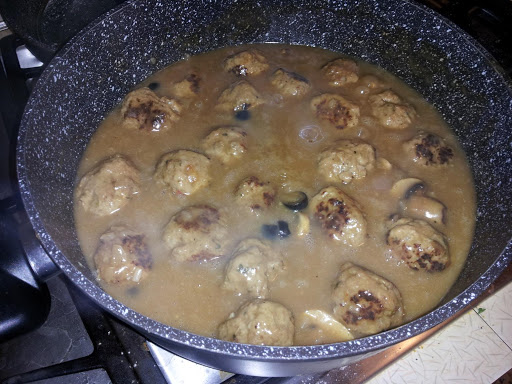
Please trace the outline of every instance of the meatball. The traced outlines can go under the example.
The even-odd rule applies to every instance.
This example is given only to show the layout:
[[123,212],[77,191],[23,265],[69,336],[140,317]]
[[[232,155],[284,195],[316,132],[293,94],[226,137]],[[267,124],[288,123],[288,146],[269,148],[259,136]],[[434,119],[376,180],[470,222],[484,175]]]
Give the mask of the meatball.
[[347,262],[342,265],[331,295],[334,302],[334,316],[348,328],[355,336],[360,337],[377,333],[401,324],[404,316],[404,312],[401,294],[392,282],[366,269]]
[[398,95],[392,91],[388,90],[383,92],[369,97],[369,102],[371,107],[372,113],[384,127],[394,129],[405,129],[410,125],[416,114],[414,108],[404,103]]
[[406,152],[413,160],[417,164],[424,166],[436,167],[443,166],[450,164],[453,157],[453,150],[445,144],[444,140],[434,134],[428,133],[421,133],[403,145]]
[[281,68],[274,72],[271,79],[271,83],[279,92],[285,96],[301,96],[308,92],[311,87],[307,79],[293,72],[288,71]]
[[130,129],[152,132],[156,132],[168,129],[179,120],[182,110],[182,106],[178,101],[164,97],[159,97],[152,91],[148,88],[140,88],[129,93],[125,98],[122,104],[121,113],[123,120],[123,127]]
[[163,238],[165,245],[170,249],[172,257],[179,262],[190,261],[207,261],[221,256],[225,254],[228,241],[228,233],[225,219],[219,210],[207,205],[200,205],[185,208],[174,215],[164,229]]
[[326,120],[336,128],[340,130],[353,127],[357,125],[359,120],[360,111],[358,106],[339,95],[333,94],[323,94],[312,99],[311,103],[311,107],[319,119]]
[[172,85],[172,91],[175,96],[181,99],[191,99],[196,97],[199,91],[201,78],[197,74],[192,73],[187,76],[183,80]]
[[331,186],[323,189],[316,195],[312,198],[310,206],[313,211],[313,217],[319,222],[321,226],[332,239],[339,241],[350,246],[359,246],[363,244],[367,236],[367,224],[363,214],[360,209],[358,203],[347,195],[341,189]]
[[357,82],[359,78],[358,74],[359,70],[357,63],[355,61],[348,59],[336,59],[326,64],[322,69],[322,71],[329,82],[330,86],[343,86],[343,85]]
[[223,340],[254,345],[285,346],[293,345],[295,328],[294,319],[292,312],[282,305],[278,303],[260,299],[256,299],[240,307],[235,315],[227,320],[218,327],[218,337]]
[[208,185],[210,179],[209,172],[210,160],[204,155],[188,150],[178,150],[166,154],[162,156],[157,165],[154,175],[154,179],[168,187],[174,194],[183,195],[190,195]]
[[440,271],[444,270],[450,263],[450,259],[447,245],[443,234],[439,232],[423,220],[415,220],[407,218],[402,218],[395,223],[390,230],[387,237],[387,242],[394,254],[404,260],[411,269],[416,270],[422,269],[429,272]]
[[252,297],[263,298],[267,297],[269,292],[268,284],[275,279],[278,274],[284,269],[284,263],[280,254],[272,249],[269,244],[258,239],[249,238],[242,241],[235,250],[231,259],[226,267],[223,288],[234,291],[239,295],[248,295]]
[[267,70],[269,66],[266,59],[259,51],[255,50],[249,50],[238,53],[227,58],[224,63],[224,70],[228,72],[232,72],[239,76],[244,76],[257,75]]
[[240,205],[248,207],[251,211],[256,213],[269,207],[273,204],[276,196],[276,189],[268,182],[262,182],[255,176],[250,176],[241,182],[236,189],[235,194]]
[[137,233],[125,227],[113,227],[100,237],[100,243],[94,255],[94,262],[98,273],[99,279],[107,283],[117,284],[120,283],[138,283],[146,277],[152,265],[152,257],[149,251],[143,234]]
[[318,168],[319,172],[327,181],[340,182],[346,184],[350,183],[353,179],[360,179],[365,177],[368,171],[374,167],[375,163],[375,149],[370,145],[366,143],[348,140],[343,140],[338,142],[335,146],[327,149],[320,153],[318,157]]
[[229,163],[237,159],[240,159],[247,150],[247,133],[242,129],[235,127],[222,127],[216,129],[203,139],[202,146],[208,156],[217,158],[224,163]]
[[100,216],[108,215],[118,211],[126,205],[133,196],[139,193],[140,185],[140,174],[136,167],[127,159],[120,155],[115,156],[102,162],[82,177],[77,188],[77,200],[85,210]]
[[240,81],[223,91],[218,100],[217,108],[226,111],[233,111],[246,110],[255,107],[264,103],[264,101],[252,85],[245,81]]

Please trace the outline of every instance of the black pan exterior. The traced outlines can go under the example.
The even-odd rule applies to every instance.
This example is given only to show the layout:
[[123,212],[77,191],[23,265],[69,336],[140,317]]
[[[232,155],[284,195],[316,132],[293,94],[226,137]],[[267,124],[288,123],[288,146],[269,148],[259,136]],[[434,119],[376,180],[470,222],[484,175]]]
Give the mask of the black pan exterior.
[[[64,47],[46,69],[37,84],[26,108],[20,131],[17,161],[22,197],[34,227],[44,246],[55,262],[76,285],[103,307],[133,326],[161,345],[187,358],[228,371],[253,375],[282,376],[329,369],[358,360],[380,349],[425,331],[458,311],[479,295],[511,261],[511,223],[512,93],[510,85],[491,57],[476,43],[459,29],[422,6],[402,0],[319,1],[266,1],[254,2],[192,0],[180,2],[140,0],[127,2],[91,25]],[[466,265],[460,277],[438,308],[422,317],[396,329],[354,341],[321,346],[297,347],[270,347],[242,345],[194,335],[159,323],[137,313],[115,300],[98,287],[81,253],[74,228],[72,202],[77,167],[90,137],[104,117],[132,87],[154,72],[183,57],[228,45],[236,45],[252,42],[276,42],[317,46],[356,56],[382,67],[398,76],[421,93],[438,108],[459,137],[473,170],[478,197],[476,236]]]

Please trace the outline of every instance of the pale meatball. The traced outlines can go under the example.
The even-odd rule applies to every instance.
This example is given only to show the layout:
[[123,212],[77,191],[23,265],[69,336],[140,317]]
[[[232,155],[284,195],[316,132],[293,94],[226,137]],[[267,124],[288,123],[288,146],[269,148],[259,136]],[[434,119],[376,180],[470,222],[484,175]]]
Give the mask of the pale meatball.
[[315,220],[320,223],[323,230],[327,233],[329,237],[344,244],[351,246],[360,246],[365,242],[367,235],[367,224],[363,214],[357,202],[351,198],[340,189],[332,186],[323,189],[316,195],[312,198],[310,206]]
[[146,244],[144,235],[133,231],[125,227],[113,227],[100,237],[100,243],[94,255],[94,262],[98,275],[99,279],[107,283],[115,284],[122,283],[138,283],[146,277],[152,265],[152,257]]
[[218,337],[223,340],[240,343],[258,345],[281,346],[293,346],[295,329],[293,313],[282,305],[278,303],[259,299],[257,299],[240,307],[235,315],[227,320],[218,327]]
[[85,210],[100,216],[108,215],[118,211],[126,205],[134,195],[138,194],[140,189],[140,174],[137,168],[127,159],[119,154],[102,162],[82,177],[77,188],[77,200]]
[[242,181],[235,190],[235,196],[239,205],[250,208],[249,209],[253,212],[257,213],[270,207],[274,202],[276,195],[276,189],[268,182],[262,182],[255,176],[250,176]]
[[148,88],[140,88],[129,93],[125,98],[122,104],[121,111],[121,115],[123,119],[123,127],[130,129],[152,132],[156,132],[166,130],[171,127],[179,120],[182,110],[182,106],[178,101],[164,97],[159,97],[152,91]]
[[340,182],[347,184],[356,179],[361,179],[365,177],[368,170],[371,170],[375,165],[375,149],[369,144],[362,142],[347,140],[343,140],[338,142],[335,146],[327,149],[320,153],[318,157],[318,167],[319,173],[323,176],[325,180],[335,182]]
[[369,97],[369,102],[371,107],[372,113],[383,126],[392,129],[405,129],[411,124],[416,114],[413,107],[403,102],[401,98],[397,94],[389,90],[383,92]]
[[181,195],[190,195],[205,187],[209,184],[210,177],[209,173],[210,161],[206,156],[189,150],[178,150],[166,154],[162,156],[157,165],[154,175],[154,179],[169,188],[174,194]]
[[387,237],[387,242],[394,254],[406,262],[411,269],[416,270],[424,270],[429,272],[442,271],[450,264],[450,258],[447,244],[443,234],[438,231],[424,221],[406,218],[402,218],[395,223],[390,230]]
[[282,95],[287,96],[301,96],[309,91],[311,87],[307,79],[293,72],[288,71],[284,69],[280,68],[274,72],[271,78],[271,83]]
[[323,94],[312,99],[311,103],[311,107],[319,119],[327,121],[336,128],[340,130],[353,127],[357,125],[359,121],[360,111],[359,106],[339,95],[333,94]]
[[206,154],[211,157],[219,160],[224,163],[229,163],[242,157],[247,152],[247,133],[242,129],[235,127],[221,127],[213,131],[207,136],[203,140],[201,145],[204,149]]
[[232,111],[247,110],[251,108],[256,107],[264,103],[264,101],[254,87],[245,81],[240,81],[223,91],[218,100],[217,109],[228,111]]
[[416,164],[433,167],[445,166],[451,163],[453,156],[453,149],[446,145],[446,144],[442,138],[430,133],[421,133],[403,145],[406,152],[413,160]]
[[266,59],[259,51],[255,50],[249,50],[238,53],[227,58],[224,63],[224,70],[228,72],[232,72],[239,76],[244,76],[257,75],[267,70],[269,66]]
[[165,244],[171,252],[171,257],[180,262],[191,261],[206,261],[217,258],[225,254],[228,241],[228,233],[226,221],[224,217],[219,210],[207,205],[200,205],[185,208],[174,215],[164,229],[163,238]]
[[402,324],[404,312],[401,294],[392,282],[366,269],[347,262],[342,265],[338,276],[335,282],[331,297],[334,302],[334,316],[348,328],[355,336],[360,337],[377,333]]
[[264,298],[268,296],[269,292],[269,283],[273,281],[284,268],[284,262],[279,252],[273,250],[268,243],[257,239],[250,238],[242,241],[235,250],[232,257],[226,267],[223,288],[236,292],[237,295],[246,295],[258,298]]
[[343,85],[357,82],[359,78],[358,74],[359,70],[357,63],[355,61],[348,59],[336,59],[326,64],[321,70],[331,86],[343,86]]
[[196,97],[200,89],[200,85],[201,79],[198,75],[192,73],[187,76],[181,81],[173,84],[171,88],[173,95],[181,99],[191,99]]

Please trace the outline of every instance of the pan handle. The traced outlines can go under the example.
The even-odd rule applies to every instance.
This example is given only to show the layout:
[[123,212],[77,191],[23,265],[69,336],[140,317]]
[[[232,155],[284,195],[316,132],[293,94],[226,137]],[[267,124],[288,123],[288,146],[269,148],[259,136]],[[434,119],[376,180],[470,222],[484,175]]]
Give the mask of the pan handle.
[[[0,343],[15,336],[32,330],[43,324],[48,315],[50,307],[50,296],[47,286],[42,280],[54,275],[57,269],[49,257],[44,251],[35,236],[34,232],[24,218],[24,214],[11,214],[9,203],[2,199],[0,203],[0,251]],[[21,239],[27,248],[25,254]],[[16,218],[21,219],[21,224]]]

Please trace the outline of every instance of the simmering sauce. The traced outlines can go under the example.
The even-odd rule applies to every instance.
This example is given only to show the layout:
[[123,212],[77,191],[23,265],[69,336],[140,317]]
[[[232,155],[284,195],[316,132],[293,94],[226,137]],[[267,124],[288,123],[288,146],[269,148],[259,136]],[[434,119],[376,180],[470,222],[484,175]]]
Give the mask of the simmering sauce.
[[[294,345],[343,341],[304,324],[303,312],[318,310],[339,321],[357,337],[410,321],[436,307],[458,276],[470,247],[475,221],[475,198],[470,169],[454,135],[438,113],[421,96],[391,74],[366,62],[346,58],[338,53],[309,47],[262,44],[226,48],[182,60],[146,79],[137,89],[146,88],[142,102],[133,95],[109,114],[92,137],[81,162],[77,177],[75,217],[81,248],[105,291],[131,308],[160,322],[204,336],[219,337],[218,327],[244,304],[258,298],[281,304],[292,313],[295,324]],[[342,305],[333,295],[342,266],[349,262],[394,284],[401,297],[400,319],[380,328],[360,331],[355,325],[358,320],[337,314],[335,308]],[[265,286],[226,289],[227,268],[240,243],[248,238],[262,241],[271,249],[273,264],[264,272]],[[406,244],[389,232],[404,220],[428,224],[427,238],[436,240],[434,250],[417,262],[406,258],[404,249],[427,247],[412,240]],[[202,215],[199,221],[206,226],[218,219],[222,229],[177,246],[176,239],[191,228],[181,224],[193,215],[190,206],[205,214],[204,206],[212,208],[207,219]],[[345,196],[336,200],[349,214],[329,218],[314,197],[329,186]],[[101,270],[112,254],[122,254],[123,243],[127,252],[138,257],[132,270]],[[104,185],[127,192],[105,209],[91,209]],[[382,304],[362,288],[350,300],[357,307],[361,298],[376,305],[364,321],[381,312]],[[309,205],[297,211],[282,204],[305,196]],[[122,162],[100,172],[98,167],[113,158]],[[251,196],[253,185],[269,188],[262,196]],[[121,232],[132,242],[108,242]],[[229,136],[229,149],[215,142]],[[102,174],[107,179],[89,184],[85,182]],[[439,257],[439,246],[449,254],[448,260]],[[223,129],[207,142],[205,138],[218,128]],[[193,155],[190,164],[179,150]],[[351,201],[362,218],[351,212]],[[124,174],[116,186],[111,179]],[[176,168],[186,173],[181,179]],[[348,227],[355,223],[354,232]]]

